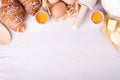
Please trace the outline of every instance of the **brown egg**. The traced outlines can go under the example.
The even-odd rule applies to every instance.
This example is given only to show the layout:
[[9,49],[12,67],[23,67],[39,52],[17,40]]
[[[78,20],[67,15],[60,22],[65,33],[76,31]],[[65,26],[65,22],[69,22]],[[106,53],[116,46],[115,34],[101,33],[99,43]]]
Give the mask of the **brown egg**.
[[74,4],[76,0],[62,0],[67,4]]
[[54,4],[58,2],[60,0],[47,0],[52,4]]
[[56,3],[52,8],[52,16],[56,19],[63,17],[66,13],[67,7],[65,4],[66,3],[60,2]]

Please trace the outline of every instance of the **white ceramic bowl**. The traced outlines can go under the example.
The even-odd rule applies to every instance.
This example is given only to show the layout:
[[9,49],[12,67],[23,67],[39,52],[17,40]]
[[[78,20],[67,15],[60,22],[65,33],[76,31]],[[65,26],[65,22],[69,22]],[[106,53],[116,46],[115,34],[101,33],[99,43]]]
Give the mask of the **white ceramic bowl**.
[[102,5],[104,9],[109,15],[113,17],[120,18],[120,0],[101,0]]

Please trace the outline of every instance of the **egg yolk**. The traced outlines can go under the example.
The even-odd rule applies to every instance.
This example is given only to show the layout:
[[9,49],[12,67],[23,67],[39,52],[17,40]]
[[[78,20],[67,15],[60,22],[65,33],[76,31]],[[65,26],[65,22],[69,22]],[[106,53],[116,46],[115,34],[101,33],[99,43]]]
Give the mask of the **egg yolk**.
[[91,18],[92,22],[94,22],[96,24],[100,23],[103,19],[103,15],[99,12],[93,12]]
[[48,21],[48,17],[47,13],[43,12],[38,12],[36,16],[36,19],[38,23],[43,24],[47,22]]

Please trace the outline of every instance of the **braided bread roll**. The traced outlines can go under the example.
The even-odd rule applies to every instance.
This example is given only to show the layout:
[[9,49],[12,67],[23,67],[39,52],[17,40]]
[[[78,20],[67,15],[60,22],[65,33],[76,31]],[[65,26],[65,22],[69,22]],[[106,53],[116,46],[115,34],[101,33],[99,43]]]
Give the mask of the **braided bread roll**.
[[8,3],[7,5],[1,7],[0,10],[0,18],[3,23],[9,28],[10,28],[16,32],[23,32],[25,28],[24,26],[25,18],[25,12],[23,8],[20,4],[15,2],[10,2],[12,3]]
[[22,6],[24,6],[27,13],[34,16],[37,11],[38,11],[41,6],[41,4],[42,4],[40,0],[20,0],[20,3],[24,5]]

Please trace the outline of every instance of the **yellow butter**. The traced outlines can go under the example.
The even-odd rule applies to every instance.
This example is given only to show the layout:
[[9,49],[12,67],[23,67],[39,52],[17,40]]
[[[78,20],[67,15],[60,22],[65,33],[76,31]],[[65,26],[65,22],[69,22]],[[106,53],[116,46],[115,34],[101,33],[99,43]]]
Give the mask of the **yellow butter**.
[[108,22],[107,29],[111,31],[114,31],[117,25],[117,20],[115,20],[109,19]]
[[114,32],[110,34],[111,41],[115,44],[116,44],[120,43],[120,33],[118,32]]
[[117,30],[120,34],[120,26]]

